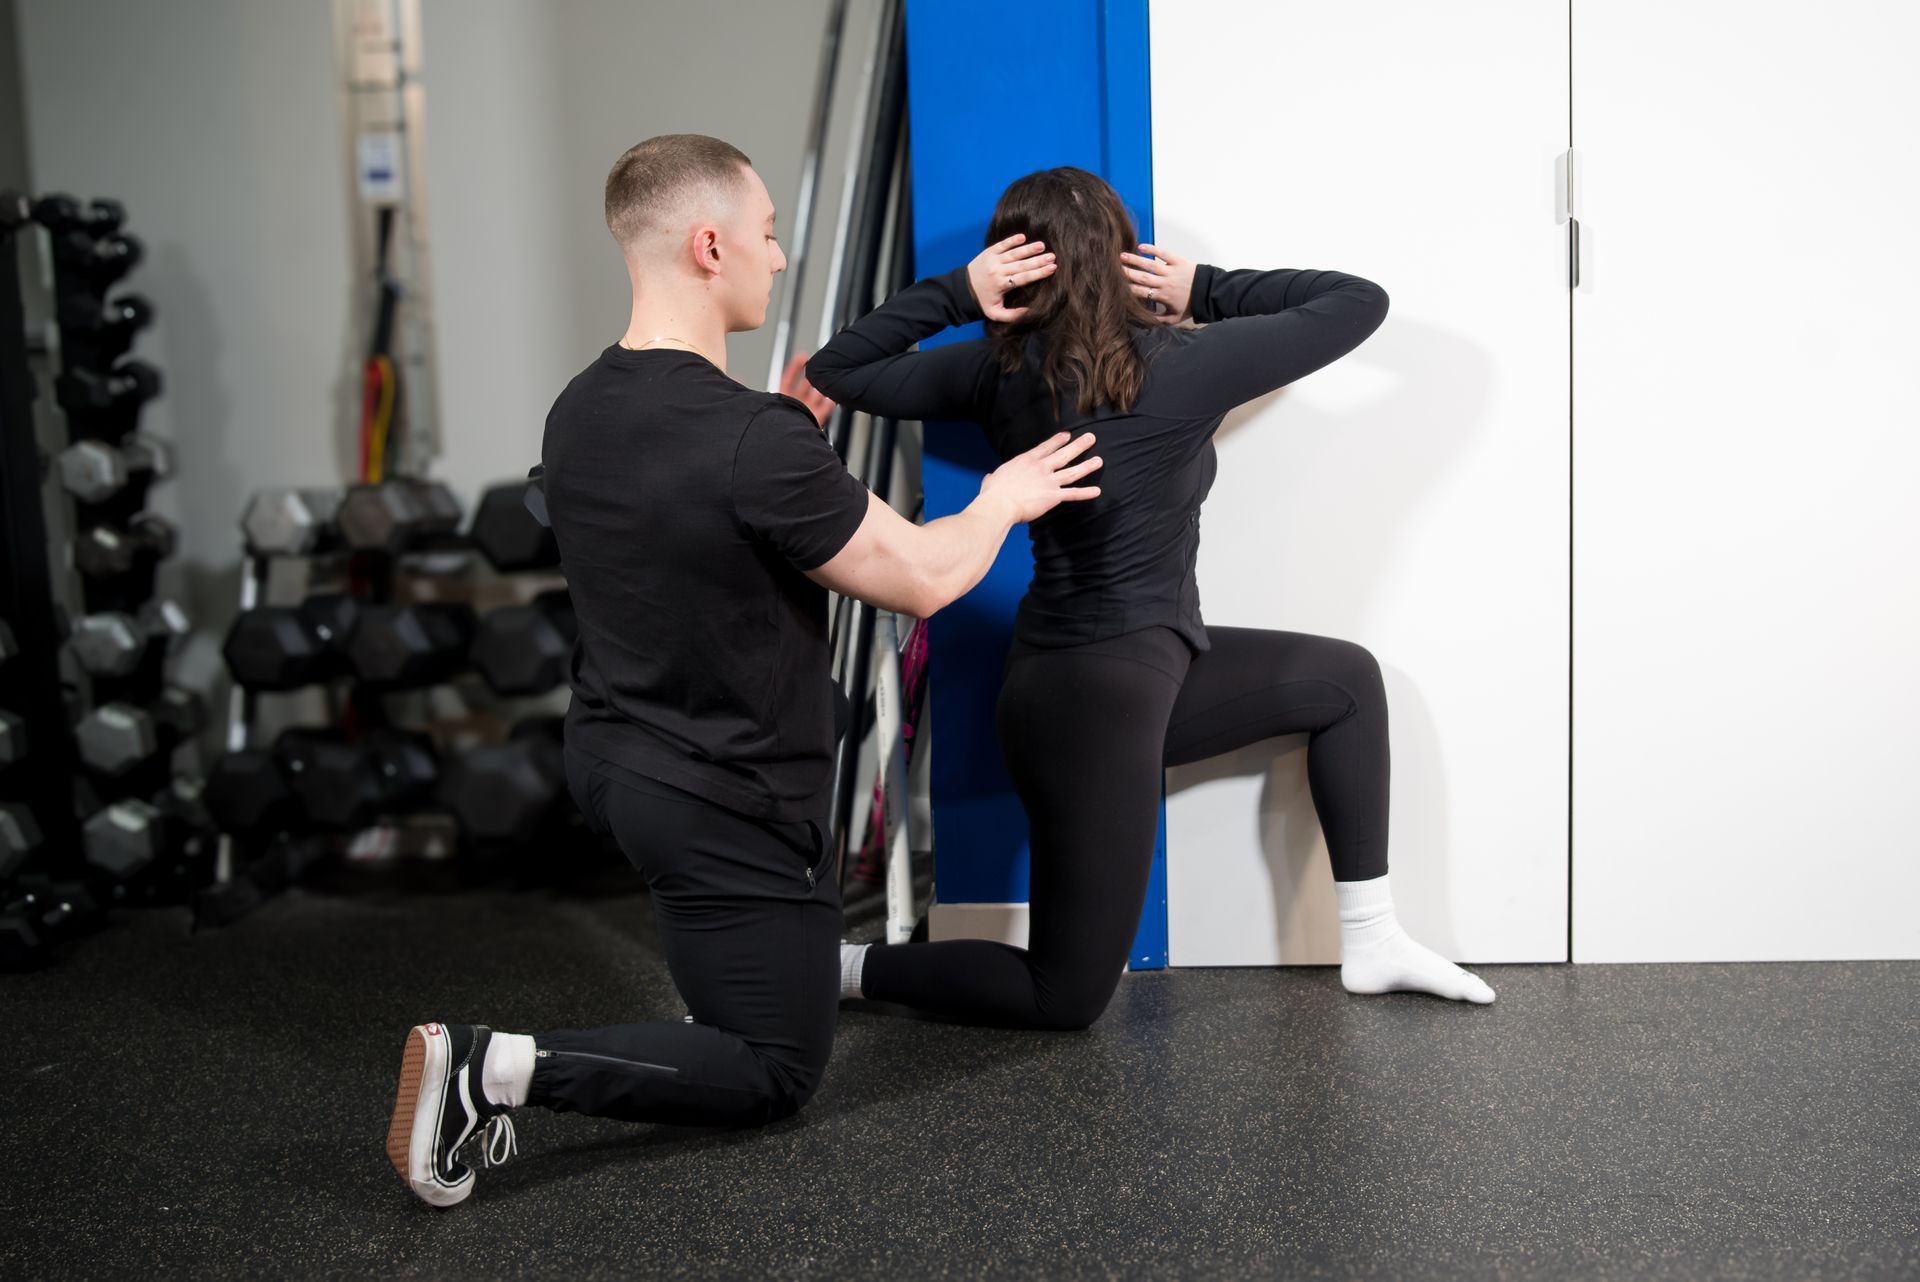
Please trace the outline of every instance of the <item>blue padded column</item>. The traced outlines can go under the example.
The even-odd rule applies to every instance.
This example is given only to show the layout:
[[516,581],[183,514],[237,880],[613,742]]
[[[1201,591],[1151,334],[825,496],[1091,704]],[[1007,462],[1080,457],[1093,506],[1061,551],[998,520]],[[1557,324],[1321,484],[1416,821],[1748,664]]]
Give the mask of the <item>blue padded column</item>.
[[[959,267],[980,251],[994,204],[1007,183],[1033,170],[1072,164],[1103,175],[1127,202],[1145,241],[1153,239],[1147,0],[1059,0],[1038,6],[1007,0],[907,0],[907,39],[916,274],[923,278]],[[1028,896],[1028,827],[1001,758],[994,727],[994,706],[1016,606],[1032,574],[1030,543],[1017,531],[981,585],[933,619],[930,634],[931,716],[937,738],[931,785],[937,848],[937,896],[941,904],[1025,902]],[[960,510],[977,494],[980,478],[997,463],[977,425],[928,422],[923,476],[928,520]],[[1166,965],[1165,803],[1147,903],[1129,962],[1137,970]],[[937,336],[927,346],[981,336],[976,325]]]

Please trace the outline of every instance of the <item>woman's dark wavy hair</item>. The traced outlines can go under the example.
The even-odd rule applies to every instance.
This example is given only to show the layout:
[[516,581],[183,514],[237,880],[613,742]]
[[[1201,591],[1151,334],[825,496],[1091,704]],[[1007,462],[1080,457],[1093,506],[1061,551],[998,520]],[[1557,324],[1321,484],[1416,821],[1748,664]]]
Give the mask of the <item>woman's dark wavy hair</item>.
[[1095,174],[1075,167],[1058,167],[1029,174],[1013,182],[999,199],[986,235],[989,246],[1017,233],[1044,242],[1058,263],[1052,275],[1009,292],[1005,305],[1030,310],[1016,322],[988,322],[986,328],[1004,373],[1021,370],[1026,337],[1039,331],[1049,339],[1040,373],[1058,407],[1063,386],[1074,386],[1078,410],[1087,415],[1103,404],[1123,411],[1131,408],[1144,385],[1145,365],[1133,342],[1132,330],[1157,325],[1156,315],[1132,291],[1118,254],[1137,251],[1136,229],[1129,211],[1111,186]]

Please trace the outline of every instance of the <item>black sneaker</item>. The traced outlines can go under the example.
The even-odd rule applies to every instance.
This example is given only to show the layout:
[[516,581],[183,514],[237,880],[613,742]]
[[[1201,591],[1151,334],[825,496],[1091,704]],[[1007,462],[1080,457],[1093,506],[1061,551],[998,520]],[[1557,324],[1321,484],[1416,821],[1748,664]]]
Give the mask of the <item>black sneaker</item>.
[[485,1026],[430,1023],[414,1027],[408,1034],[386,1149],[393,1168],[417,1195],[434,1206],[447,1207],[461,1202],[473,1192],[474,1172],[458,1156],[460,1149],[483,1129],[486,1133],[486,1163],[491,1167],[518,1150],[507,1107],[490,1104],[482,1088],[482,1068],[492,1032]]

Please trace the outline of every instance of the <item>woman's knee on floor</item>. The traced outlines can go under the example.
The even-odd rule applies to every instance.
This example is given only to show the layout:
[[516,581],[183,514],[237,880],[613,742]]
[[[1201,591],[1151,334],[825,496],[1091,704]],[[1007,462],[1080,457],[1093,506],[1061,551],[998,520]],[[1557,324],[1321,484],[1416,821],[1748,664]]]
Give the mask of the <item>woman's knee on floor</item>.
[[1083,1031],[1098,1020],[1109,1004],[1119,981],[1119,973],[1097,973],[1089,972],[1042,985],[1036,992],[1037,1027],[1050,1031]]

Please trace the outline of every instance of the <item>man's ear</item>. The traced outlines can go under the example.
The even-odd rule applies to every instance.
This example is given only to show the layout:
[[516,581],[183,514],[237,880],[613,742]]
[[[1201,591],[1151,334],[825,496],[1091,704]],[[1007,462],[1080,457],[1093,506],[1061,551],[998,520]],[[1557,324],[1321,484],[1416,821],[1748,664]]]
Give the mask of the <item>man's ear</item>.
[[691,245],[696,269],[705,273],[717,272],[720,264],[719,253],[720,236],[717,228],[711,225],[702,225],[695,228],[691,238]]

